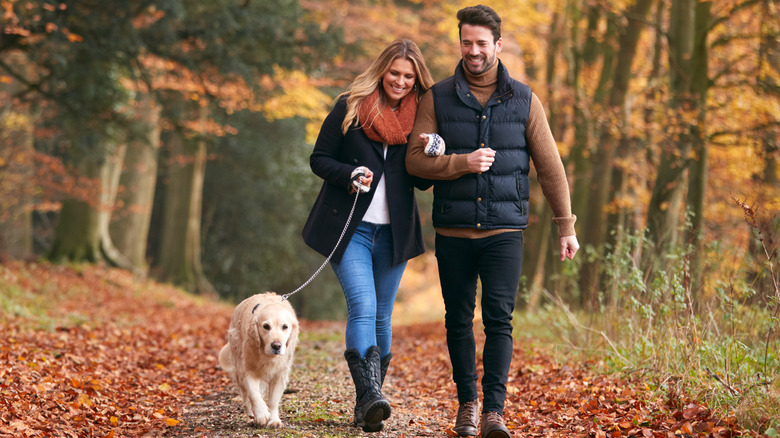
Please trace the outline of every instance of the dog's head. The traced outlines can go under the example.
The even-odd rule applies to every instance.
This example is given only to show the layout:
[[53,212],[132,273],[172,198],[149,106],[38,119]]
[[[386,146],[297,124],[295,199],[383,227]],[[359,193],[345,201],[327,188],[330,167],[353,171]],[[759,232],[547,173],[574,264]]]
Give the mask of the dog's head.
[[287,353],[290,348],[294,349],[298,338],[299,325],[294,313],[286,306],[282,303],[274,303],[256,307],[254,314],[254,323],[258,336],[261,347],[266,355],[283,355]]

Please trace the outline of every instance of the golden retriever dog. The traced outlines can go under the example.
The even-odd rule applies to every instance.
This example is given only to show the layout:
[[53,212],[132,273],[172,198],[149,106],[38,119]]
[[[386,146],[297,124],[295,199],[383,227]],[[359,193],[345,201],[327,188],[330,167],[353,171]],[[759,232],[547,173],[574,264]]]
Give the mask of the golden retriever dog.
[[228,342],[219,352],[219,365],[229,375],[238,389],[247,412],[256,426],[275,428],[283,426],[279,414],[279,404],[288,381],[298,340],[299,324],[294,310],[288,301],[282,301],[281,296],[271,292],[251,296],[240,303],[234,311],[228,333]]

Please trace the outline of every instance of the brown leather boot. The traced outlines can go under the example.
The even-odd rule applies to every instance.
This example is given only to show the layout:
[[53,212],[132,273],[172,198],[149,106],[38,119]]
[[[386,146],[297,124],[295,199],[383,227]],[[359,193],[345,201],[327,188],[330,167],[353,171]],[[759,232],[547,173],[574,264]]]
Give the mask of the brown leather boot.
[[510,434],[504,423],[502,414],[493,411],[483,412],[481,424],[481,438],[510,438]]
[[459,437],[472,436],[477,436],[477,427],[479,419],[479,403],[477,399],[471,401],[463,403],[460,403],[457,414],[456,423],[452,430],[457,433]]

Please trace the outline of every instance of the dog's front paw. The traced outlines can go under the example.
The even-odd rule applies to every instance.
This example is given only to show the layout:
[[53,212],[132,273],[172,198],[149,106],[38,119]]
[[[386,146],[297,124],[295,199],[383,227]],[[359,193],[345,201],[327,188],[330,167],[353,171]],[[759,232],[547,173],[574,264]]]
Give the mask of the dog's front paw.
[[270,419],[266,425],[267,428],[282,428],[283,426],[282,421],[277,417],[273,418],[270,418]]
[[257,427],[267,427],[268,423],[271,421],[271,417],[270,413],[267,411],[265,412],[260,412],[255,414],[254,417],[254,422]]

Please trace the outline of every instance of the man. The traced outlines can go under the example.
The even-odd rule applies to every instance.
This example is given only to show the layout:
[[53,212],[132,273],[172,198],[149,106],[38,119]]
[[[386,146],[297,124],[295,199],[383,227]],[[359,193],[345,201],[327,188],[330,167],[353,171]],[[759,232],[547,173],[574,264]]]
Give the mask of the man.
[[[522,255],[523,230],[528,224],[529,170],[532,158],[544,194],[552,209],[559,233],[561,260],[573,258],[579,247],[574,230],[575,217],[571,212],[570,195],[564,169],[541,102],[529,87],[512,78],[497,56],[502,48],[500,17],[489,7],[480,5],[461,9],[458,14],[462,58],[452,76],[436,84],[421,100],[407,152],[406,165],[410,174],[434,180],[433,223],[436,230],[436,254],[446,314],[445,319],[448,346],[459,403],[454,431],[460,436],[476,436],[479,423],[482,438],[501,438],[510,436],[503,419],[506,385],[512,354],[512,313],[519,284]],[[482,380],[483,404],[480,424],[473,324],[478,277],[482,286],[482,316],[486,337],[483,353],[484,374]],[[430,133],[440,134],[445,143],[445,153],[439,156],[429,156],[424,149]]]

